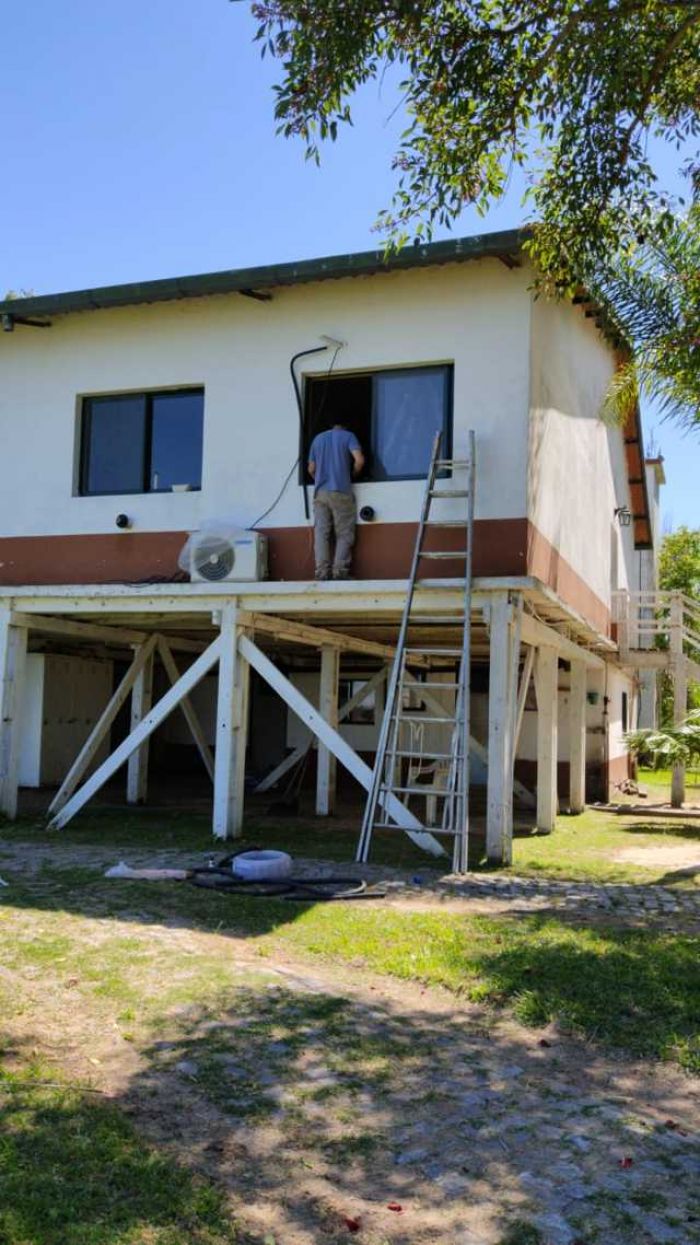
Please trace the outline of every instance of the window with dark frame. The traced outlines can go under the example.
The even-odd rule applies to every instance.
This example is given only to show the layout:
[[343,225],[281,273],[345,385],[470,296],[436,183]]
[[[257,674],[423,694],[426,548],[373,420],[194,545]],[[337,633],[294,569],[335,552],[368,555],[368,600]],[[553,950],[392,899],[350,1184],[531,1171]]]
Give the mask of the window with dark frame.
[[356,434],[365,455],[366,462],[360,479],[370,481],[408,480],[426,478],[435,433],[442,430],[444,455],[449,458],[452,448],[453,366],[449,365],[432,365],[423,367],[388,369],[369,373],[312,377],[306,378],[304,432],[299,482],[308,481],[307,468],[310,447],[315,435],[339,422]]
[[204,389],[196,388],[86,397],[82,399],[79,495],[106,495],[195,490],[201,489]]

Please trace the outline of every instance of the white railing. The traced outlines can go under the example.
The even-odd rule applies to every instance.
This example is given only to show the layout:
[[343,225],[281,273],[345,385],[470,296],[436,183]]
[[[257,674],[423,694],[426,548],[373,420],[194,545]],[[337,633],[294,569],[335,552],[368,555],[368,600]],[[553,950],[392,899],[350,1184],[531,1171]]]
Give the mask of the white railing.
[[637,592],[618,591],[613,593],[613,620],[617,628],[618,645],[621,653],[653,649],[664,650],[675,656],[686,654],[694,661],[700,661],[700,604],[680,591],[657,591]]

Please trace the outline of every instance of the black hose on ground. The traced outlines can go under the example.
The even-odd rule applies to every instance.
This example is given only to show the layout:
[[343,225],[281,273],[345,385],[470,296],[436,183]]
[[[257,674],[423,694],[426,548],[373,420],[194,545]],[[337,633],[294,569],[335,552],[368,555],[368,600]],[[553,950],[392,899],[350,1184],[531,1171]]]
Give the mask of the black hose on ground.
[[386,890],[368,889],[366,882],[351,876],[289,877],[267,881],[242,879],[232,874],[231,865],[236,855],[244,851],[256,850],[248,846],[223,858],[216,865],[197,868],[192,870],[188,879],[192,885],[205,889],[255,897],[275,897],[302,902],[324,902],[344,900],[382,898],[386,896]]

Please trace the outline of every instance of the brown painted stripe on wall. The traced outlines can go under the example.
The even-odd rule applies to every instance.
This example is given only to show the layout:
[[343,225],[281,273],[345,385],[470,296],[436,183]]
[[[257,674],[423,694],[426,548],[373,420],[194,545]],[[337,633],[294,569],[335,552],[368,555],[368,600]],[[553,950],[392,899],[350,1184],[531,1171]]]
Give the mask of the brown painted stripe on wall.
[[122,533],[0,538],[0,585],[42,585],[136,583],[161,577],[170,579],[178,572],[177,558],[187,536],[186,532],[126,532]]
[[595,630],[604,635],[609,635],[611,624],[609,609],[584,580],[561,555],[558,551],[534,525],[528,522],[528,552],[527,556],[528,574],[540,580],[554,591],[559,598],[594,626]]
[[[121,533],[0,538],[0,583],[5,586],[79,584],[134,583],[177,577],[177,558],[188,533],[182,532],[126,532]],[[476,520],[474,531],[473,573],[480,577],[535,576],[551,588],[562,600],[606,635],[610,622],[607,608],[543,535],[524,518]],[[359,524],[354,557],[354,573],[358,579],[399,579],[408,576],[416,533],[416,523]],[[296,581],[314,578],[313,535],[310,527],[268,528],[271,580]],[[458,529],[430,530],[426,548],[463,549],[463,533]],[[425,562],[424,575],[430,578],[455,577],[463,575],[463,559]]]
[[[4,585],[139,582],[153,578],[170,578],[178,573],[177,556],[186,538],[186,532],[127,532],[108,534],[0,538],[0,583]],[[409,572],[416,530],[415,523],[362,524],[358,528],[354,559],[354,574],[360,579],[405,578]],[[475,525],[474,574],[482,576],[526,575],[527,524],[525,519],[479,520]],[[309,526],[265,529],[270,543],[270,576],[272,580],[296,581],[314,578],[313,533]],[[464,547],[463,533],[456,529],[429,532],[428,548],[457,549]],[[425,574],[431,578],[460,576],[464,570],[463,559],[425,563]]]

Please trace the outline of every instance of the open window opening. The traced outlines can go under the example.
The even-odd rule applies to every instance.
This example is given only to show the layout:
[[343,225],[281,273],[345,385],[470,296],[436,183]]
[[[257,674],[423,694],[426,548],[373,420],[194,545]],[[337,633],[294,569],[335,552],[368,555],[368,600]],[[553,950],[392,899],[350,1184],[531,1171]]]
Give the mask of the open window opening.
[[361,480],[378,481],[420,479],[427,475],[435,433],[442,430],[444,456],[449,457],[452,451],[452,365],[435,366],[306,378],[304,431],[299,482],[310,479],[307,474],[310,447],[316,435],[337,423],[342,424],[355,434],[365,454],[365,464]]

